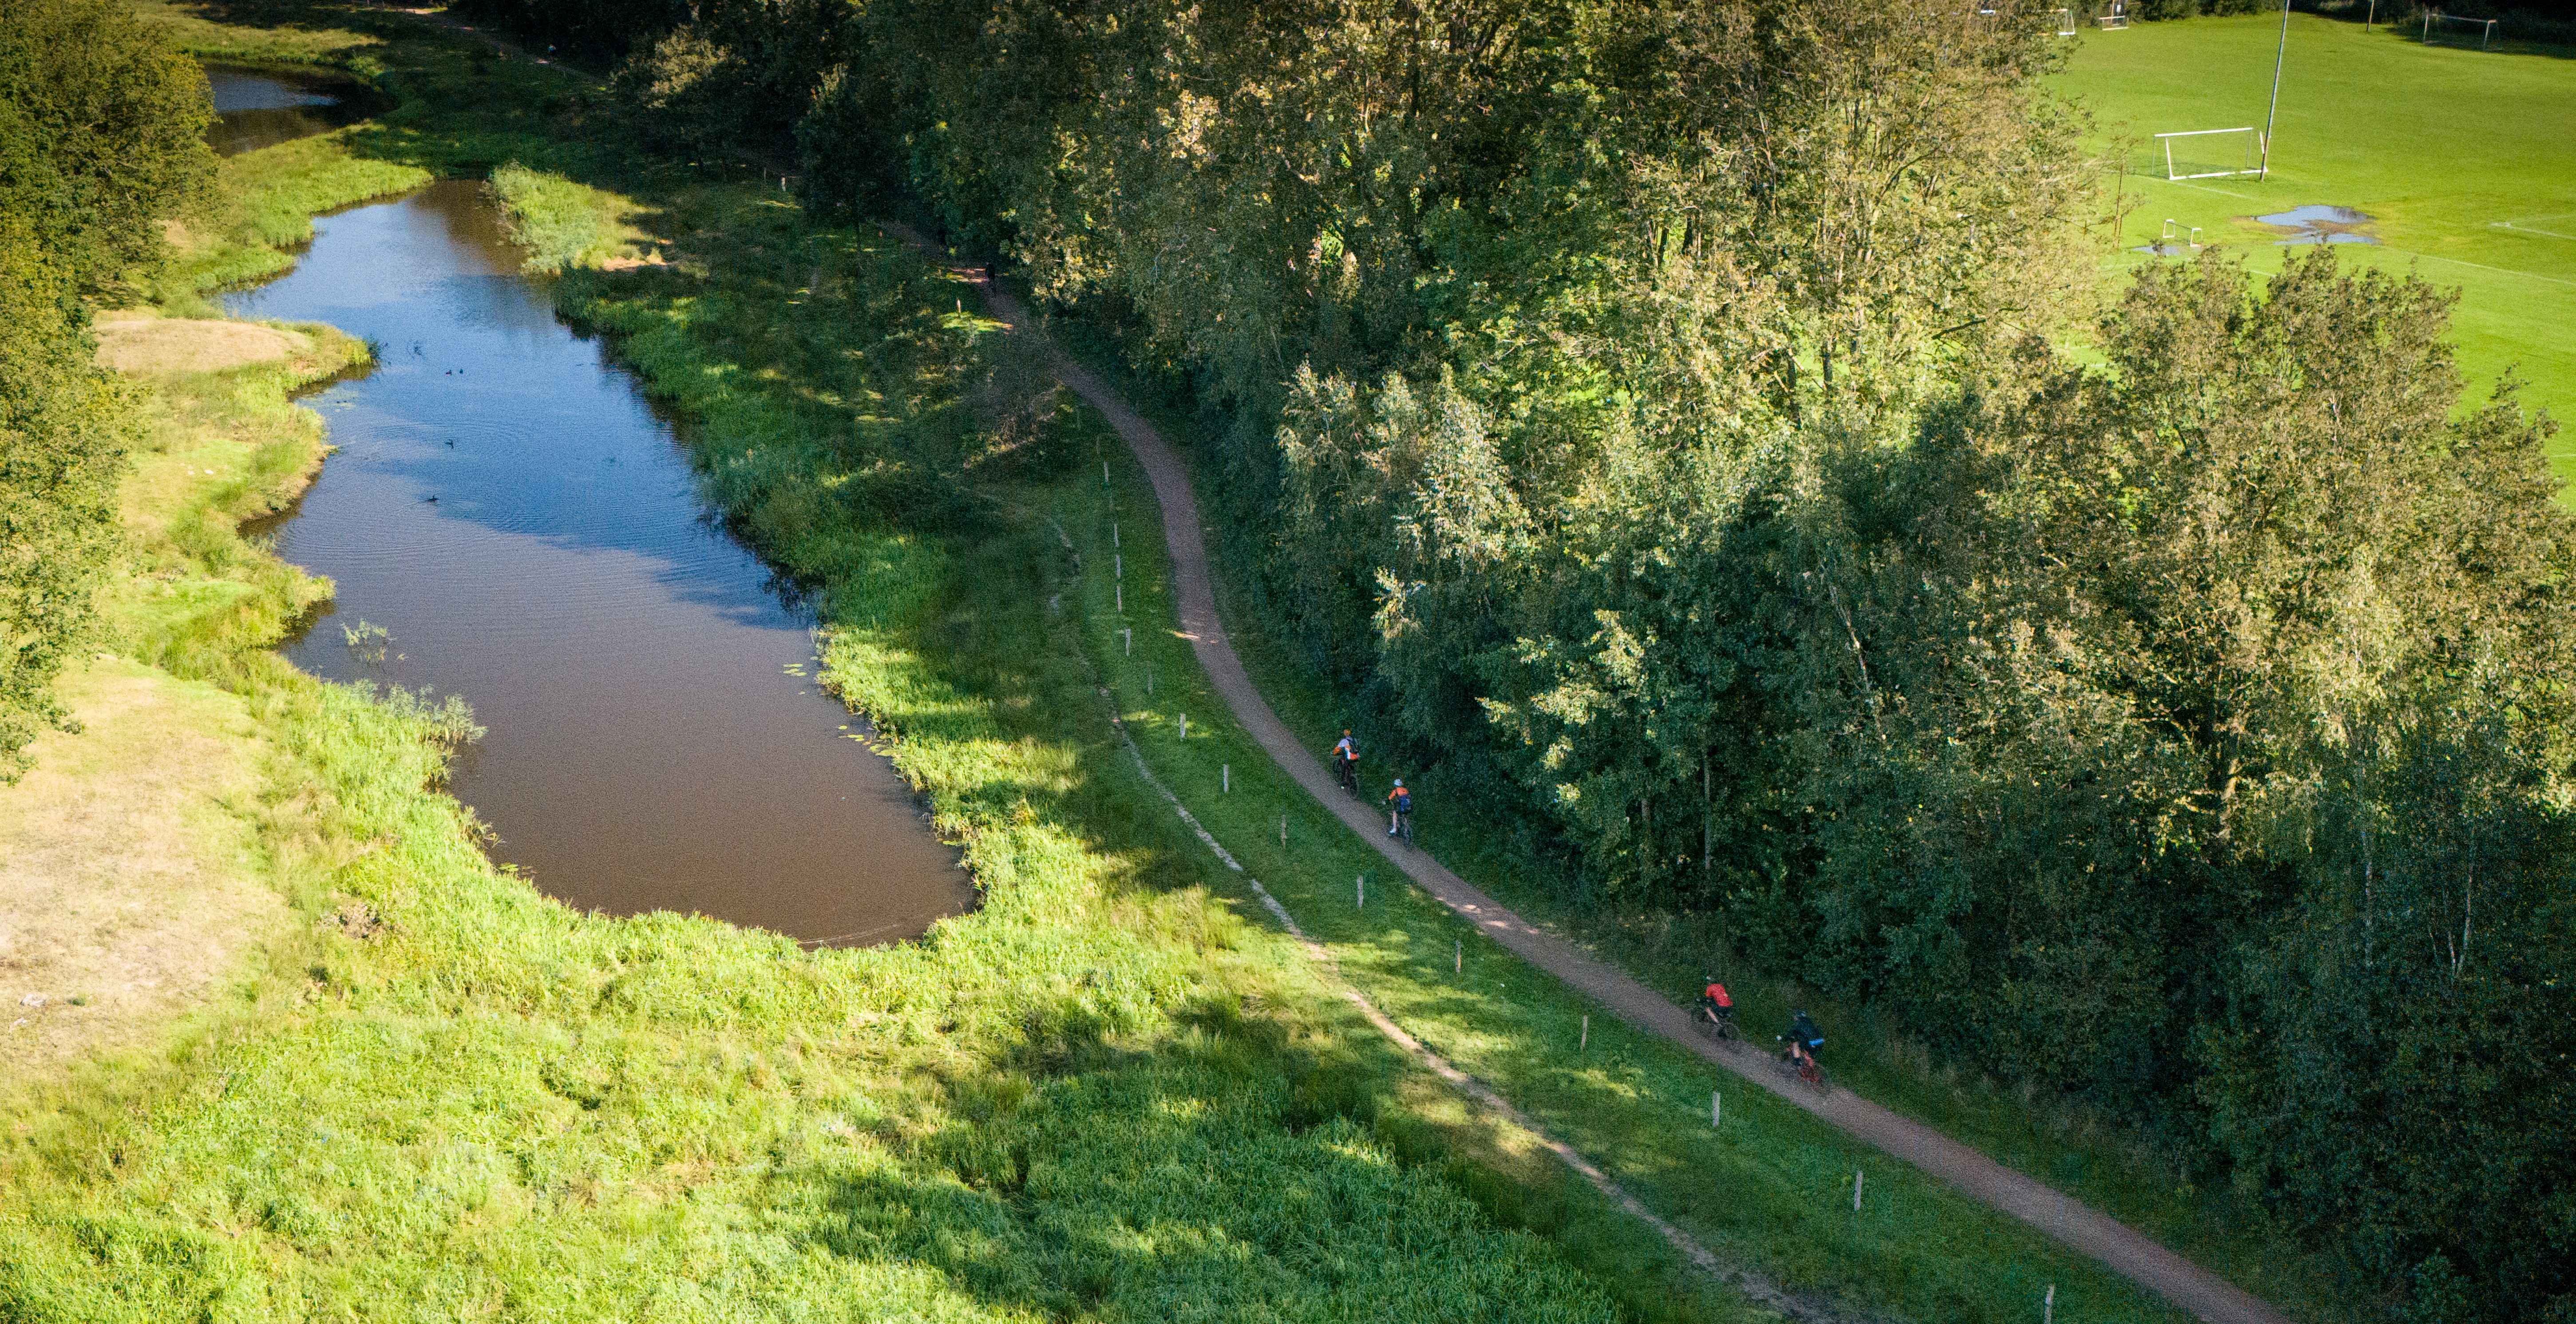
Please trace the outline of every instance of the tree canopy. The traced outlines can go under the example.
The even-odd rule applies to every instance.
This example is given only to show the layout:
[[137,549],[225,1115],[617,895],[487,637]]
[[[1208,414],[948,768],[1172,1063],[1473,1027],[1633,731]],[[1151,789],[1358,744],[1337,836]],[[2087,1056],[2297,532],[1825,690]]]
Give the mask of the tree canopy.
[[114,491],[133,430],[131,404],[112,375],[94,366],[86,299],[117,293],[133,270],[155,260],[165,248],[160,226],[211,176],[213,161],[202,134],[211,114],[203,74],[123,6],[104,0],[0,0],[0,775],[13,779],[25,767],[23,749],[44,725],[63,716],[51,693],[54,678],[91,621],[91,590],[114,550]]

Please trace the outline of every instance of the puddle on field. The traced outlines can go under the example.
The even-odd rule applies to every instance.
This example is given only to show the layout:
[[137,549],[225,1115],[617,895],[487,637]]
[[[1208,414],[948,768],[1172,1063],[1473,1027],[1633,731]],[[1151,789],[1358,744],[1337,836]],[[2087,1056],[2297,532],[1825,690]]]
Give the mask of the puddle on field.
[[230,156],[322,133],[354,122],[368,112],[376,99],[370,88],[354,81],[313,73],[260,70],[209,63],[204,68],[218,120],[207,129],[206,139],[218,155]]
[[833,946],[903,939],[972,904],[972,883],[930,828],[901,777],[860,739],[866,726],[814,682],[812,618],[761,563],[709,518],[682,447],[598,341],[577,336],[556,319],[543,282],[525,275],[481,184],[449,180],[403,199],[319,219],[312,248],[281,280],[226,300],[236,316],[323,321],[379,346],[375,368],[310,397],[337,448],[300,504],[273,527],[279,555],[337,582],[332,610],[285,650],[298,666],[324,677],[462,694],[490,731],[456,760],[452,790],[494,829],[493,857],[525,868],[539,889],[584,910],[696,912]]
[[2260,224],[2294,232],[2290,236],[2276,240],[2276,245],[2287,246],[2318,244],[2378,244],[2380,240],[2365,229],[2377,219],[2366,213],[2347,207],[2322,204],[2312,204],[2253,218]]

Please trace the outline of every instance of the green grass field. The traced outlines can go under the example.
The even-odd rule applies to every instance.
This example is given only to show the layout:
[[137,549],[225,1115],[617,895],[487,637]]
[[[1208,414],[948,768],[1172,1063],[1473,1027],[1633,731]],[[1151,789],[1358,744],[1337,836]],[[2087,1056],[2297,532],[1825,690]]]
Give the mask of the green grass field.
[[[2311,203],[2346,206],[2371,214],[2378,245],[2336,244],[2339,258],[2459,289],[2454,328],[2460,363],[2478,397],[2509,369],[2519,372],[2526,407],[2544,408],[2562,422],[2576,415],[2576,59],[2422,46],[2398,31],[2295,14],[2290,20],[2269,177],[2231,176],[2169,183],[2156,133],[2263,126],[2280,29],[2277,15],[2154,23],[2078,36],[2054,87],[2091,108],[2102,145],[2130,165],[2121,187],[2129,205],[2117,248],[2103,259],[2113,277],[2160,258],[2133,250],[2156,242],[2168,218],[2242,254],[2255,271],[2276,271],[2286,253],[2280,233],[2251,219]],[[2576,475],[2576,433],[2561,433],[2552,455],[2561,475]]]

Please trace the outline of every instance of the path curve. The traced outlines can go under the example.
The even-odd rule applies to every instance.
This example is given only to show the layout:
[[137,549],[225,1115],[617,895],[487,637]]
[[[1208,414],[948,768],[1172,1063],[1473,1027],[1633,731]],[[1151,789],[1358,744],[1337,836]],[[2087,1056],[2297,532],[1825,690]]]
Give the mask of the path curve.
[[[1823,1096],[1771,1069],[1768,1055],[1743,1042],[1716,1043],[1696,1032],[1686,1011],[1627,974],[1521,918],[1423,852],[1388,840],[1373,808],[1341,791],[1324,766],[1271,710],[1246,673],[1217,612],[1200,518],[1184,460],[1122,397],[1039,332],[1020,302],[980,268],[957,272],[975,284],[992,314],[1036,342],[1058,377],[1106,418],[1147,473],[1161,509],[1183,636],[1239,723],[1292,779],[1425,891],[1534,966],[1586,993],[1629,1024],[1660,1035],[1988,1205],[2039,1229],[2211,1324],[2290,1324],[2287,1316],[2259,1298],[2104,1214],[1932,1129],[1838,1087]],[[926,251],[938,252],[908,228],[889,224],[887,229]]]

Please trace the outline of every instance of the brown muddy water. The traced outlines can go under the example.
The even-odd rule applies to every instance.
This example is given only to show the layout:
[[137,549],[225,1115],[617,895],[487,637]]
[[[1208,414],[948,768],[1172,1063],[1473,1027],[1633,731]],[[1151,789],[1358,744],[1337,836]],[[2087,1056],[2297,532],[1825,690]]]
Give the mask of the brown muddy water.
[[754,557],[711,521],[678,442],[598,344],[557,322],[541,282],[524,276],[481,185],[448,181],[406,198],[321,219],[312,249],[288,276],[227,301],[236,316],[321,321],[377,343],[379,367],[311,397],[338,449],[298,508],[271,528],[281,556],[337,582],[335,607],[286,651],[299,666],[333,680],[378,682],[465,696],[489,733],[456,761],[452,790],[495,829],[494,857],[525,869],[539,889],[584,910],[696,912],[829,945],[905,939],[971,903],[972,886],[888,763],[854,738],[865,726],[813,683],[812,622]]

